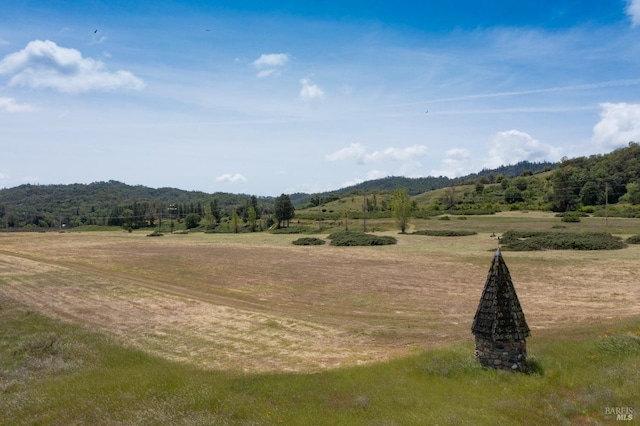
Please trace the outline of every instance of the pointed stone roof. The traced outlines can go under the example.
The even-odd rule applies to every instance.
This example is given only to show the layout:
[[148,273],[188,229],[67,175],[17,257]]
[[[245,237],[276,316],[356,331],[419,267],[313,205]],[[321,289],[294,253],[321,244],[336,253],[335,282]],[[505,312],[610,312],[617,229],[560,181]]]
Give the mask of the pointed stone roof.
[[495,254],[471,329],[474,336],[495,341],[507,341],[522,340],[530,335],[530,331],[510,277],[509,271],[502,257],[500,249],[498,249]]

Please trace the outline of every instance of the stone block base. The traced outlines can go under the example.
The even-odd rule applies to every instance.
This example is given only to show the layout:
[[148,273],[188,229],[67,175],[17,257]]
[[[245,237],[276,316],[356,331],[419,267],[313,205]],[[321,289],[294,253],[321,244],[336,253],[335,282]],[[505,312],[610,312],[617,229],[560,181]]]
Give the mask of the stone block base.
[[482,365],[496,369],[518,371],[523,371],[526,367],[526,340],[508,341],[494,341],[487,339],[476,337],[475,342],[475,357],[479,360]]

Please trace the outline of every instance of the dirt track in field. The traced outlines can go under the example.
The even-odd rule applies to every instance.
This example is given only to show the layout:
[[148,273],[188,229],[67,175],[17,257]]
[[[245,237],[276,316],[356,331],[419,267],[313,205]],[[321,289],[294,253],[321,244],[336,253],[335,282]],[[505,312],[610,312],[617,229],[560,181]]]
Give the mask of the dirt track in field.
[[[164,357],[208,368],[254,371],[310,371],[373,362],[456,341],[471,341],[470,327],[492,257],[481,237],[439,240],[432,237],[400,236],[398,246],[355,248],[291,246],[292,236],[267,236],[257,242],[245,236],[232,240],[220,236],[172,235],[157,239],[119,233],[0,234],[0,292],[48,316],[78,323],[111,336],[121,342]],[[504,253],[528,322],[534,334],[543,330],[557,331],[578,324],[640,315],[640,288],[638,246],[619,251],[579,253]]]

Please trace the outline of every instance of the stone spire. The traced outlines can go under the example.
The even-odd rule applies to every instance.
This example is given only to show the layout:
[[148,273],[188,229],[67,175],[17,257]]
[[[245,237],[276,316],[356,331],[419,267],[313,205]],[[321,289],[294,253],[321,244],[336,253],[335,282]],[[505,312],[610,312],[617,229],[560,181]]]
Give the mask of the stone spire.
[[499,368],[523,369],[526,360],[526,349],[525,338],[530,335],[530,331],[510,277],[509,271],[502,256],[499,248],[495,254],[474,319],[471,330],[476,338],[476,355],[483,364]]

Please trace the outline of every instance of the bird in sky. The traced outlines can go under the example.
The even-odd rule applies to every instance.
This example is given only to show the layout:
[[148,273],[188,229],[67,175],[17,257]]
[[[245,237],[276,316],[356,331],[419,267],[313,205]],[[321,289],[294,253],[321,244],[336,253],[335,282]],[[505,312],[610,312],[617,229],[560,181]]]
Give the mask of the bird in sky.
[[98,30],[96,29],[94,32],[94,34],[97,33]]

